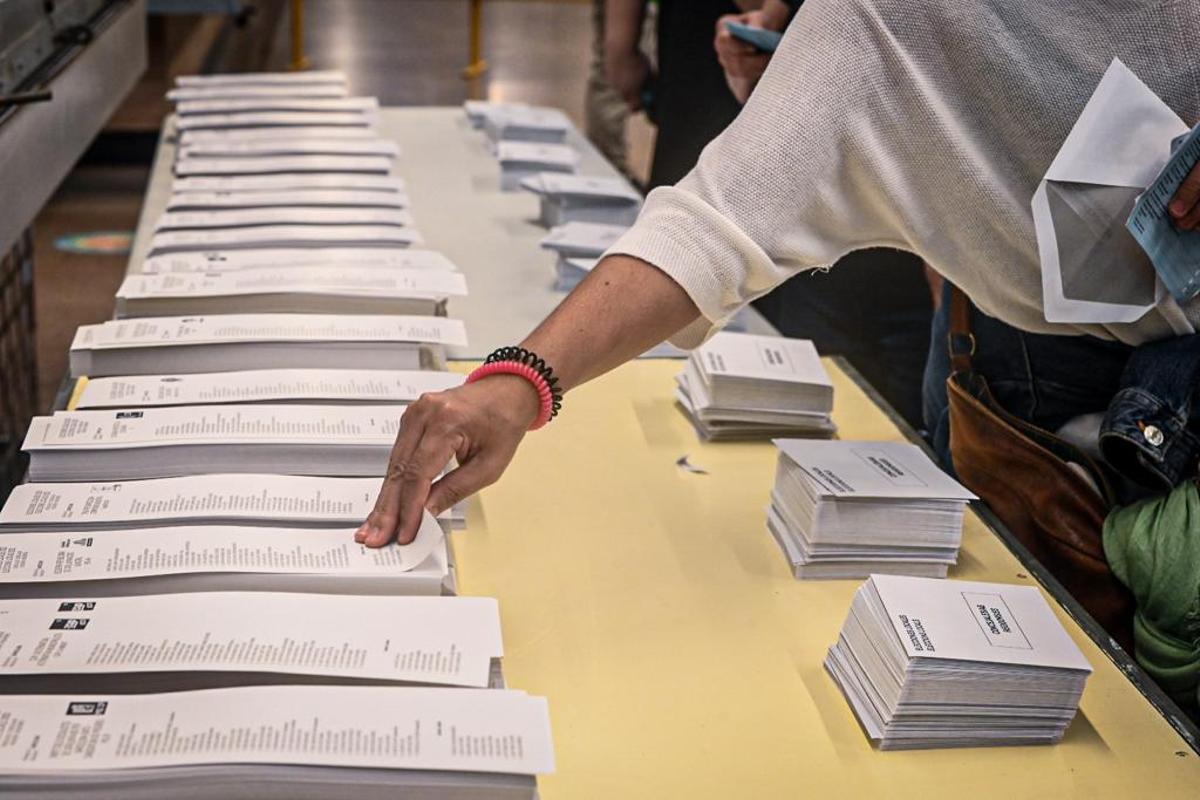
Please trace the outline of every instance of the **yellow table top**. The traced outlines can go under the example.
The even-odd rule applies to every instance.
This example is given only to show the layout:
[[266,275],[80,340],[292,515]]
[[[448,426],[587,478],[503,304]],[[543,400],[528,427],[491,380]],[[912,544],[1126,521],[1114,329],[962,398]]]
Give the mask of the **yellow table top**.
[[[462,593],[494,596],[500,600],[506,650],[505,673],[510,686],[549,697],[559,771],[540,780],[543,800],[667,798],[900,797],[937,798],[1200,797],[1200,759],[1079,627],[1053,604],[1093,667],[1080,711],[1062,743],[1055,746],[896,752],[875,751],[821,662],[836,638],[858,581],[796,581],[765,526],[765,508],[774,474],[775,450],[769,443],[702,444],[670,397],[679,362],[642,360],[570,393],[561,419],[528,438],[504,478],[473,501],[467,530],[453,534]],[[1001,542],[973,513],[968,515],[956,578],[1035,584]],[[899,440],[904,436],[847,376],[831,364],[841,438]],[[689,473],[674,464],[684,454],[708,475]]]

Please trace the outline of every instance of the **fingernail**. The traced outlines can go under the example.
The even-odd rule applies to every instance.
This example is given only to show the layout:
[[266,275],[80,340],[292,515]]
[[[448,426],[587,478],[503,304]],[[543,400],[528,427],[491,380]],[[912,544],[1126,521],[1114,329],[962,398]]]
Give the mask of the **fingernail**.
[[1169,209],[1172,215],[1176,217],[1180,217],[1184,216],[1187,210],[1186,204],[1181,201],[1174,201],[1169,205]]
[[366,522],[355,531],[354,537],[355,543],[363,543],[367,536],[368,531]]

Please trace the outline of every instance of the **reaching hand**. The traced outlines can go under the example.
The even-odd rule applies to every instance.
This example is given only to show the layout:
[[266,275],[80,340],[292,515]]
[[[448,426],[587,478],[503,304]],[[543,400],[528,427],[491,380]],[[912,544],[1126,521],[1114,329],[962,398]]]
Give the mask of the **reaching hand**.
[[752,45],[733,36],[726,28],[726,23],[732,21],[756,27],[763,27],[763,14],[760,10],[742,14],[727,15],[720,18],[717,23],[714,44],[718,59],[725,71],[728,85],[740,103],[745,103],[764,72],[771,58],[771,54],[762,52]]
[[1200,163],[1198,163],[1183,181],[1169,205],[1169,211],[1175,222],[1176,227],[1182,230],[1196,230],[1200,225]]
[[[525,378],[509,375],[496,375],[448,391],[424,395],[403,414],[400,432],[392,451],[386,477],[372,513],[355,534],[355,541],[378,548],[396,539],[403,545],[414,540],[425,508],[436,515],[497,480],[509,464],[526,431],[538,415],[540,404],[537,392]],[[451,457],[457,457],[458,467],[438,479]]]
[[648,58],[639,48],[606,51],[605,62],[605,72],[609,83],[620,95],[632,112],[643,108],[642,93],[651,75],[651,67]]

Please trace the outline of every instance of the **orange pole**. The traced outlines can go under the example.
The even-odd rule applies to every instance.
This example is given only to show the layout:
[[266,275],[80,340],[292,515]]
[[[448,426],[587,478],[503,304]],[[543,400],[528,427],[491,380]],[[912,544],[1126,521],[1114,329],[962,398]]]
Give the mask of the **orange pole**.
[[305,53],[304,40],[304,0],[292,0],[291,7],[291,69],[296,71],[308,69],[309,64]]
[[470,0],[469,56],[469,62],[462,72],[462,78],[467,79],[476,78],[486,73],[488,66],[482,55],[483,0]]

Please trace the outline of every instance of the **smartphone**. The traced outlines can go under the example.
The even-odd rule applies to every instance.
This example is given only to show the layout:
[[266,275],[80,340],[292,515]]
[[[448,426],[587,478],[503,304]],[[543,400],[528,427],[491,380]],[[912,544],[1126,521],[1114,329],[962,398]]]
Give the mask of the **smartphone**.
[[774,53],[783,37],[782,33],[761,28],[749,26],[738,22],[730,21],[725,24],[729,33],[735,37],[752,45],[762,52]]

